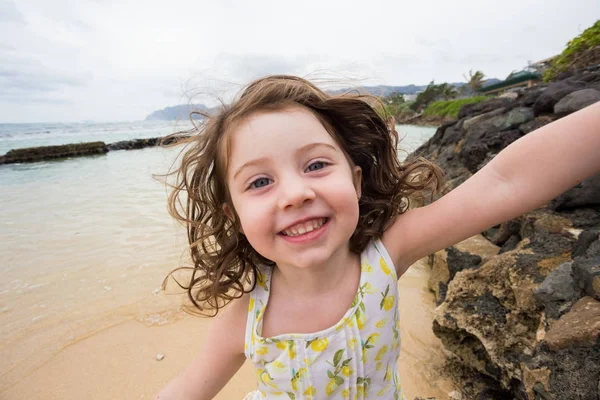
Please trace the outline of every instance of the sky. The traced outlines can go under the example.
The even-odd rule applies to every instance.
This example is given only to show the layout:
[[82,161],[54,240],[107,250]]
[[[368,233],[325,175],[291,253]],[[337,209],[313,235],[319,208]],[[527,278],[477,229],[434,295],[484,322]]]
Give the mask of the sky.
[[426,84],[432,80],[439,83],[464,81],[469,71],[482,70],[487,77],[504,79],[510,72],[524,68],[529,61],[537,61],[560,53],[568,42],[600,18],[600,0],[502,0],[397,0],[391,1],[313,0],[295,1],[109,0],[0,0],[0,123],[65,122],[94,121],[101,122],[142,120],[153,111],[178,104],[197,103],[211,104],[215,97],[227,98],[253,79],[269,74],[284,73],[337,82],[337,86]]

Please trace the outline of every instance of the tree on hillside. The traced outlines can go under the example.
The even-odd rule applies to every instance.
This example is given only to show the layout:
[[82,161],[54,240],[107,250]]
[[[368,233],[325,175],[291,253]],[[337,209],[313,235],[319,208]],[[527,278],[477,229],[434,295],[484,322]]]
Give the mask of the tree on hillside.
[[449,83],[444,83],[438,86],[440,86],[440,93],[441,97],[445,100],[448,100],[456,98],[458,94],[457,89],[452,85],[447,84]]
[[423,92],[419,93],[415,101],[411,106],[414,111],[421,112],[425,108],[431,103],[439,98],[442,94],[443,89],[441,85],[436,85],[433,80],[432,80],[427,87]]
[[390,94],[382,99],[388,114],[396,117],[400,112],[409,106],[405,103],[405,99],[403,94],[396,92]]
[[405,102],[405,99],[403,94],[396,92],[387,96],[383,99],[384,103],[389,104],[400,104]]
[[467,81],[467,83],[470,88],[472,92],[475,92],[482,87],[484,77],[485,77],[484,73],[480,71],[479,70],[474,73],[470,69],[468,76],[464,76]]

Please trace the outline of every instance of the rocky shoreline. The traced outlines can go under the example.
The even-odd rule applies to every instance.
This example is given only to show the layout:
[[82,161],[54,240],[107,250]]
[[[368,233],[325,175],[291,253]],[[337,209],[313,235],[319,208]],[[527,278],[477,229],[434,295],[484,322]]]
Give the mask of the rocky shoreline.
[[25,163],[84,156],[102,155],[110,151],[121,150],[129,150],[140,149],[148,147],[160,146],[173,144],[187,137],[187,135],[173,137],[162,137],[142,139],[135,139],[106,144],[101,141],[51,146],[45,146],[17,149],[10,150],[4,156],[0,156],[0,164]]
[[[450,364],[464,388],[463,399],[600,399],[600,175],[595,175],[544,206],[475,237],[430,256],[432,272],[429,284],[438,301],[433,329],[451,355]],[[562,81],[531,88],[509,97],[496,98],[462,107],[458,120],[444,123],[432,138],[409,157],[421,156],[436,162],[446,171],[448,180],[444,192],[451,191],[480,169],[506,146],[531,131],[600,100],[600,71],[576,75]]]
[[447,123],[454,121],[452,118],[436,116],[425,116],[419,115],[409,118],[396,121],[396,123],[401,124],[434,127],[438,127]]

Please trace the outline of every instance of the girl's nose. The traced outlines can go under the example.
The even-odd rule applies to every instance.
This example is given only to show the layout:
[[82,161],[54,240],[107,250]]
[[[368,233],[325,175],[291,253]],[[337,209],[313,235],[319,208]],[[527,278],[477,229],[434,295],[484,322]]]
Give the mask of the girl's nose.
[[315,196],[315,193],[305,180],[300,177],[285,177],[280,183],[280,188],[279,205],[280,209],[283,209],[291,207],[297,207],[302,205],[306,202],[314,200]]

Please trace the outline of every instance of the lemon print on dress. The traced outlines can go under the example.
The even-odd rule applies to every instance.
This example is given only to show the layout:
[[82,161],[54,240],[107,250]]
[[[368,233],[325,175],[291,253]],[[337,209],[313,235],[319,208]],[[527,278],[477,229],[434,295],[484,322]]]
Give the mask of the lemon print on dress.
[[276,347],[281,350],[284,350],[288,348],[288,346],[286,342],[282,341],[278,341],[277,343],[276,341]]
[[392,295],[388,295],[390,287],[390,285],[387,285],[385,292],[381,292],[382,298],[382,299],[380,303],[380,309],[387,311],[391,310],[394,306],[394,298]]
[[295,359],[296,355],[295,342],[291,341],[289,341],[288,344],[288,355],[290,359]]
[[348,339],[347,343],[349,348],[353,350],[355,349],[357,343],[357,339],[353,337],[353,338]]
[[306,396],[314,397],[316,395],[317,391],[315,387],[311,386],[309,386],[304,392],[303,394]]
[[293,376],[291,380],[291,385],[294,391],[298,391],[298,382],[306,375],[307,371],[307,369],[303,367],[298,370]]
[[358,329],[361,330],[364,328],[367,322],[366,313],[366,308],[365,303],[361,301],[358,308],[357,308],[355,313],[357,325]]
[[351,367],[347,365],[341,368],[341,373],[345,376],[349,378],[353,371]]
[[367,393],[368,395],[368,390],[371,383],[371,379],[370,378],[358,377],[357,380],[357,384],[356,388],[357,392],[357,397],[361,399],[366,398]]
[[329,381],[326,386],[325,389],[327,396],[331,396],[341,385],[344,385],[345,380],[344,375],[347,379],[352,373],[352,369],[349,365],[353,358],[349,358],[342,360],[344,355],[345,349],[341,349],[336,351],[332,361],[327,361],[327,363],[335,369],[331,370],[327,370],[327,374]]
[[325,351],[328,347],[329,343],[328,338],[324,338],[320,339],[316,339],[312,341],[307,342],[307,348],[310,344],[310,348],[314,351],[317,352],[321,352]]
[[367,262],[363,262],[361,265],[361,268],[362,272],[371,272],[373,271],[373,267]]
[[366,316],[366,314],[360,310],[357,310],[356,316],[357,318],[356,320],[358,329],[361,330],[365,327],[367,321]]
[[267,370],[263,369],[258,369],[257,372],[259,381],[266,385],[271,386],[269,387],[277,388],[276,384],[274,382],[273,384],[273,379]]
[[344,383],[343,378],[342,378],[338,376],[337,377],[330,379],[330,380],[325,389],[326,395],[331,396],[340,385]]
[[262,288],[263,290],[268,291],[268,288],[266,284],[266,278],[264,274],[260,272],[258,272],[256,276],[256,284]]
[[387,352],[388,351],[388,347],[389,346],[385,345],[377,352],[377,354],[375,358],[376,361],[380,361]]
[[385,382],[389,381],[392,377],[392,369],[389,365],[389,361],[386,369],[386,373],[383,380]]
[[379,391],[377,394],[378,397],[381,397],[385,395],[389,389],[391,385],[388,383],[380,390]]
[[369,282],[365,282],[361,287],[360,285],[359,290],[363,295],[366,294],[372,294],[376,293],[376,288]]
[[382,256],[380,259],[380,266],[382,270],[386,275],[390,275],[391,272],[387,264],[383,258]]
[[361,343],[362,349],[362,354],[361,361],[364,362],[366,361],[366,354],[367,350],[373,348],[378,341],[380,336],[379,333],[372,333],[367,339],[367,340]]
[[264,355],[268,354],[269,349],[267,348],[269,347],[258,347],[256,350],[256,354],[260,355]]
[[379,328],[384,328],[388,321],[388,318],[384,318],[376,323],[376,327]]

